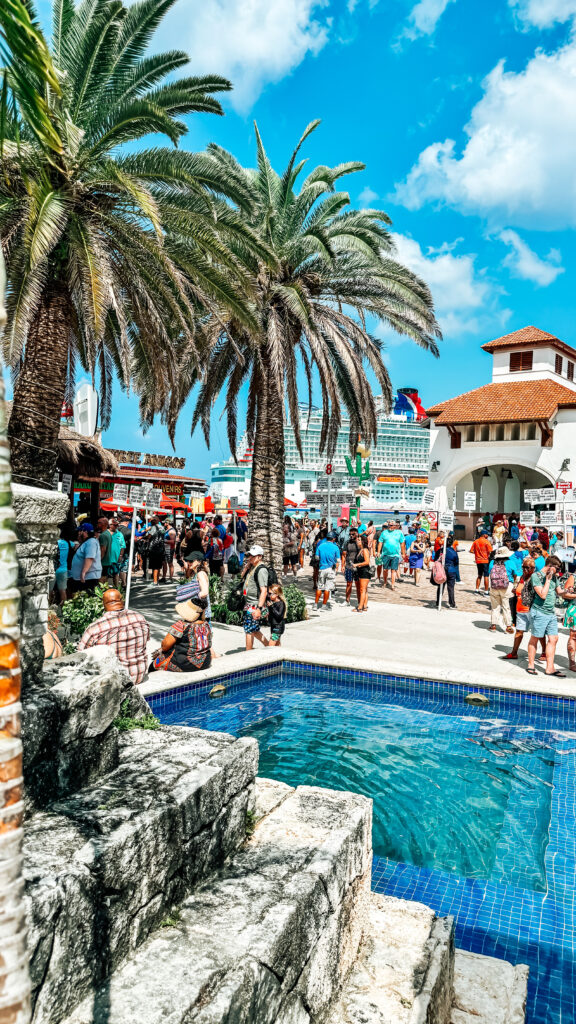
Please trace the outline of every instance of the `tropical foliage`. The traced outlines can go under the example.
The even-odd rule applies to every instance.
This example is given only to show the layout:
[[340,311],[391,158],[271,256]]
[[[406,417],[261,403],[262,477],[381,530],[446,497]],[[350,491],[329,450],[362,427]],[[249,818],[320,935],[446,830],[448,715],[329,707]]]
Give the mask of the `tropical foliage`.
[[108,425],[113,374],[128,387],[137,366],[139,379],[147,381],[163,404],[168,404],[183,352],[188,365],[199,365],[203,343],[197,328],[197,303],[218,317],[223,306],[249,328],[251,321],[242,298],[247,286],[238,258],[231,253],[227,242],[236,236],[239,250],[250,243],[250,232],[236,211],[249,202],[242,180],[234,180],[215,157],[160,146],[127,153],[124,147],[154,133],[166,136],[175,147],[187,129],[181,117],[195,111],[223,113],[215,95],[230,88],[229,82],[215,75],[174,77],[189,58],[181,51],[148,55],[150,38],[174,0],[140,0],[128,7],[118,0],[54,0],[51,54],[41,36],[34,60],[26,60],[20,44],[33,26],[11,18],[11,0],[2,17],[6,66],[1,97],[0,154],[0,233],[7,266],[9,326],[5,336],[5,359],[15,368],[16,382],[10,429],[14,474],[18,480],[51,486],[62,402],[72,394],[77,363],[99,379],[102,427]]
[[[238,396],[245,385],[248,393],[247,420],[248,442],[254,450],[250,500],[250,537],[264,546],[267,559],[280,557],[284,491],[284,415],[289,414],[301,456],[299,378],[305,380],[308,404],[311,408],[315,372],[322,404],[321,448],[329,460],[335,449],[343,406],[350,418],[350,444],[353,451],[360,435],[368,443],[377,436],[377,416],[368,368],[372,371],[387,405],[391,400],[391,386],[383,358],[383,343],[369,330],[369,323],[381,322],[437,355],[440,332],[434,316],[432,299],[427,284],[398,262],[388,227],[390,219],[382,210],[351,209],[349,194],[336,188],[341,178],[364,167],[356,162],[314,168],[297,188],[306,161],[298,159],[300,147],[319,123],[309,124],[282,175],[273,170],[257,130],[257,170],[244,169],[231,154],[212,144],[208,151],[233,188],[250,196],[250,204],[243,212],[246,224],[274,256],[274,265],[233,241],[231,247],[252,282],[253,298],[250,305],[255,328],[246,327],[235,315],[223,320],[209,313],[203,326],[211,350],[192,421],[193,430],[199,422],[209,443],[211,414],[216,397],[225,390],[228,437],[232,452],[236,453]],[[172,398],[167,418],[176,415],[198,377],[194,368],[178,380],[180,395]],[[157,394],[144,390],[143,415],[150,420],[162,406]]]

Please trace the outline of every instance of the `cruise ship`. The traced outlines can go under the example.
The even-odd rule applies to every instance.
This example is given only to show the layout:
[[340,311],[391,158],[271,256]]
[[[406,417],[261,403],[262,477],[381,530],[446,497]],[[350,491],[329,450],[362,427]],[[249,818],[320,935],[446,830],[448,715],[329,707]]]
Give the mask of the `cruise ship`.
[[[428,483],[428,467],[430,432],[421,428],[421,422],[426,416],[416,388],[400,388],[396,394],[392,412],[386,414],[381,396],[376,398],[378,414],[378,442],[371,446],[369,495],[362,499],[363,512],[398,511],[415,511],[421,508],[423,495]],[[299,505],[320,506],[320,495],[325,489],[327,458],[319,453],[322,416],[320,408],[313,408],[310,417],[307,404],[300,407],[300,429],[303,453],[303,461],[298,454],[292,424],[286,423],[285,430],[286,464],[285,479],[285,497]],[[238,463],[232,459],[212,464],[210,494],[216,506],[227,506],[229,498],[236,498],[241,507],[248,507],[253,453],[244,436],[238,447]],[[353,489],[357,482],[348,478],[345,458],[349,453],[349,419],[343,416],[335,453],[331,461],[333,478],[337,487]]]

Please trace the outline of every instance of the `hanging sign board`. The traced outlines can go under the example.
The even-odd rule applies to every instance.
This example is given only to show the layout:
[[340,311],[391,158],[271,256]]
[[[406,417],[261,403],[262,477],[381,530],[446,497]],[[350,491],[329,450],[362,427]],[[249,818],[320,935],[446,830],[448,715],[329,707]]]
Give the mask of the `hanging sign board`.
[[229,498],[229,506],[231,511],[234,511],[238,509],[239,505],[239,500],[237,496],[234,496]]
[[471,512],[476,511],[476,501],[477,499],[476,492],[464,492],[464,510]]
[[113,501],[116,503],[127,503],[128,499],[128,485],[122,484],[115,484],[113,490]]
[[552,510],[545,510],[540,513],[540,521],[541,525],[555,525],[557,520],[557,515],[556,511]]
[[446,511],[439,514],[438,521],[440,530],[445,530],[452,531],[454,524],[454,511]]
[[299,483],[301,493],[311,493],[312,487],[312,480],[301,480]]
[[532,504],[536,503],[540,500],[539,497],[540,492],[539,489],[525,489],[524,492],[524,498],[525,502]]
[[539,501],[545,503],[552,502],[556,500],[556,496],[554,487],[548,487],[539,489]]
[[146,506],[148,509],[153,508],[160,508],[162,499],[162,491],[157,489],[151,489],[147,491],[145,500],[146,502]]
[[572,481],[560,480],[556,482],[556,490],[560,492],[565,496],[573,489],[573,485]]
[[533,510],[531,511],[524,511],[520,514],[521,524],[533,526],[536,524],[536,514]]
[[72,484],[72,476],[69,474],[62,474],[62,492],[69,494],[71,490]]
[[139,486],[134,486],[130,488],[129,497],[129,502],[131,506],[138,507],[142,507],[144,503],[145,499],[145,492],[143,488]]
[[433,509],[436,499],[435,490],[431,489],[426,489],[424,492],[422,501],[424,509]]

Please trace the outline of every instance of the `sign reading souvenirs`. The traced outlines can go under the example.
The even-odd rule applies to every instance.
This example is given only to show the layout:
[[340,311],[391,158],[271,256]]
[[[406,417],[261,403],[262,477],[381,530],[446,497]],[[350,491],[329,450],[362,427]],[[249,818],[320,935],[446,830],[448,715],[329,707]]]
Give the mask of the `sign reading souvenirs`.
[[464,511],[476,511],[476,492],[464,492]]
[[448,510],[439,514],[439,526],[441,530],[445,530],[452,531],[454,524],[454,513],[452,510]]
[[435,490],[431,489],[425,489],[423,497],[423,507],[427,509],[433,509],[435,502]]
[[110,448],[109,450],[119,463],[175,469],[185,469],[185,459],[173,456],[166,456],[127,450],[119,450]]

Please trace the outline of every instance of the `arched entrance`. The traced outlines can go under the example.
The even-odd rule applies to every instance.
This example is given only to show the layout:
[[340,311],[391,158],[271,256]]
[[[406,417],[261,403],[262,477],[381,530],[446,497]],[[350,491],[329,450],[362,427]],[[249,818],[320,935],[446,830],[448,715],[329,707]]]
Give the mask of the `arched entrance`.
[[[505,465],[497,464],[475,469],[461,476],[453,486],[453,494],[448,493],[449,507],[454,507],[457,512],[464,512],[464,492],[475,492],[477,496],[476,505],[476,512],[499,512],[510,513],[532,508],[531,504],[524,502],[524,490],[532,488],[541,488],[549,486],[554,483],[547,476],[531,467],[526,467],[516,464]],[[455,504],[451,506],[451,497]]]

